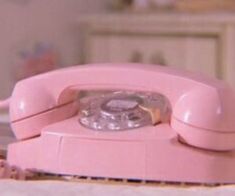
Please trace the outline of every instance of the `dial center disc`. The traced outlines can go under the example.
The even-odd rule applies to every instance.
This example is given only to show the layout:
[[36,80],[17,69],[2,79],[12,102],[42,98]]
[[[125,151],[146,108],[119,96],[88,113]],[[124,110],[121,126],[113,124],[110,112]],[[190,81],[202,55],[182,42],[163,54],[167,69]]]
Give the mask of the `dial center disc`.
[[136,96],[122,96],[120,97],[114,97],[109,99],[105,101],[101,104],[101,111],[102,115],[107,116],[118,115],[122,115],[125,113],[127,113],[135,110],[136,108],[137,110],[138,105],[142,103],[142,99]]

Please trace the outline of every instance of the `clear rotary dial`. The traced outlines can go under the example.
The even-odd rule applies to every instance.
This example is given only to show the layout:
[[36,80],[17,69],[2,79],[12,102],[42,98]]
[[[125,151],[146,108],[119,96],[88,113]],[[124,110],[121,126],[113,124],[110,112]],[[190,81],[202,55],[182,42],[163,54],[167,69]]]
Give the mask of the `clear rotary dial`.
[[162,95],[157,93],[153,93],[124,91],[119,91],[115,92],[111,92],[103,94],[86,96],[80,99],[80,103],[79,120],[80,124],[84,126],[93,130],[108,131],[128,130],[131,129],[145,126],[157,124],[157,123],[169,121],[170,117],[170,105],[167,99]]

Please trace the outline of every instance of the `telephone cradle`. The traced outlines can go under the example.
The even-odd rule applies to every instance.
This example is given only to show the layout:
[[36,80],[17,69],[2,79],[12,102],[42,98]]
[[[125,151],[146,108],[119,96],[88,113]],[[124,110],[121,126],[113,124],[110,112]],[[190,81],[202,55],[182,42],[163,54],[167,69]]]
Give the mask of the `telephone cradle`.
[[[7,155],[7,162],[22,169],[28,169],[32,171],[61,175],[70,175],[158,181],[200,183],[235,183],[235,92],[223,82],[215,79],[209,79],[199,74],[192,73],[155,65],[131,64],[90,64],[61,69],[36,76],[20,81],[16,84],[9,102],[10,117],[12,129],[18,141],[9,145]],[[103,92],[108,90],[113,91],[99,95],[89,95],[87,99],[85,94],[90,91]]]

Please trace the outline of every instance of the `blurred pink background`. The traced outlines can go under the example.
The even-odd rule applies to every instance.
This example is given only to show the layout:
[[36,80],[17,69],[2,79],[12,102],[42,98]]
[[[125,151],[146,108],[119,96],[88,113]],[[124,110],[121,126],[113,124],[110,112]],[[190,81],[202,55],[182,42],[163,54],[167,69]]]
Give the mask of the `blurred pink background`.
[[14,82],[11,75],[11,69],[13,64],[17,63],[17,53],[22,49],[29,47],[39,41],[48,42],[54,45],[54,47],[58,49],[58,52],[61,57],[61,65],[63,66],[69,64],[76,64],[80,62],[79,55],[80,50],[79,45],[78,32],[72,24],[79,15],[85,13],[96,13],[105,11],[108,0],[51,0],[7,0],[3,1],[0,1],[0,99],[10,95]]

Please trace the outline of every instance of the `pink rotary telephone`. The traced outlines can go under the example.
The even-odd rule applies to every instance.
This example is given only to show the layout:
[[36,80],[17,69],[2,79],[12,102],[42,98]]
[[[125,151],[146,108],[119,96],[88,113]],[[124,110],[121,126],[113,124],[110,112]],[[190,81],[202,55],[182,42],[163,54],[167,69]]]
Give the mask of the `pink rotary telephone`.
[[86,65],[63,69],[32,77],[21,81],[17,83],[9,102],[11,125],[16,137],[19,141],[9,145],[7,159],[10,164],[25,169],[55,174],[147,180],[206,183],[235,183],[235,92],[221,81],[206,79],[199,75],[154,65],[132,64],[97,64],[93,65]]

